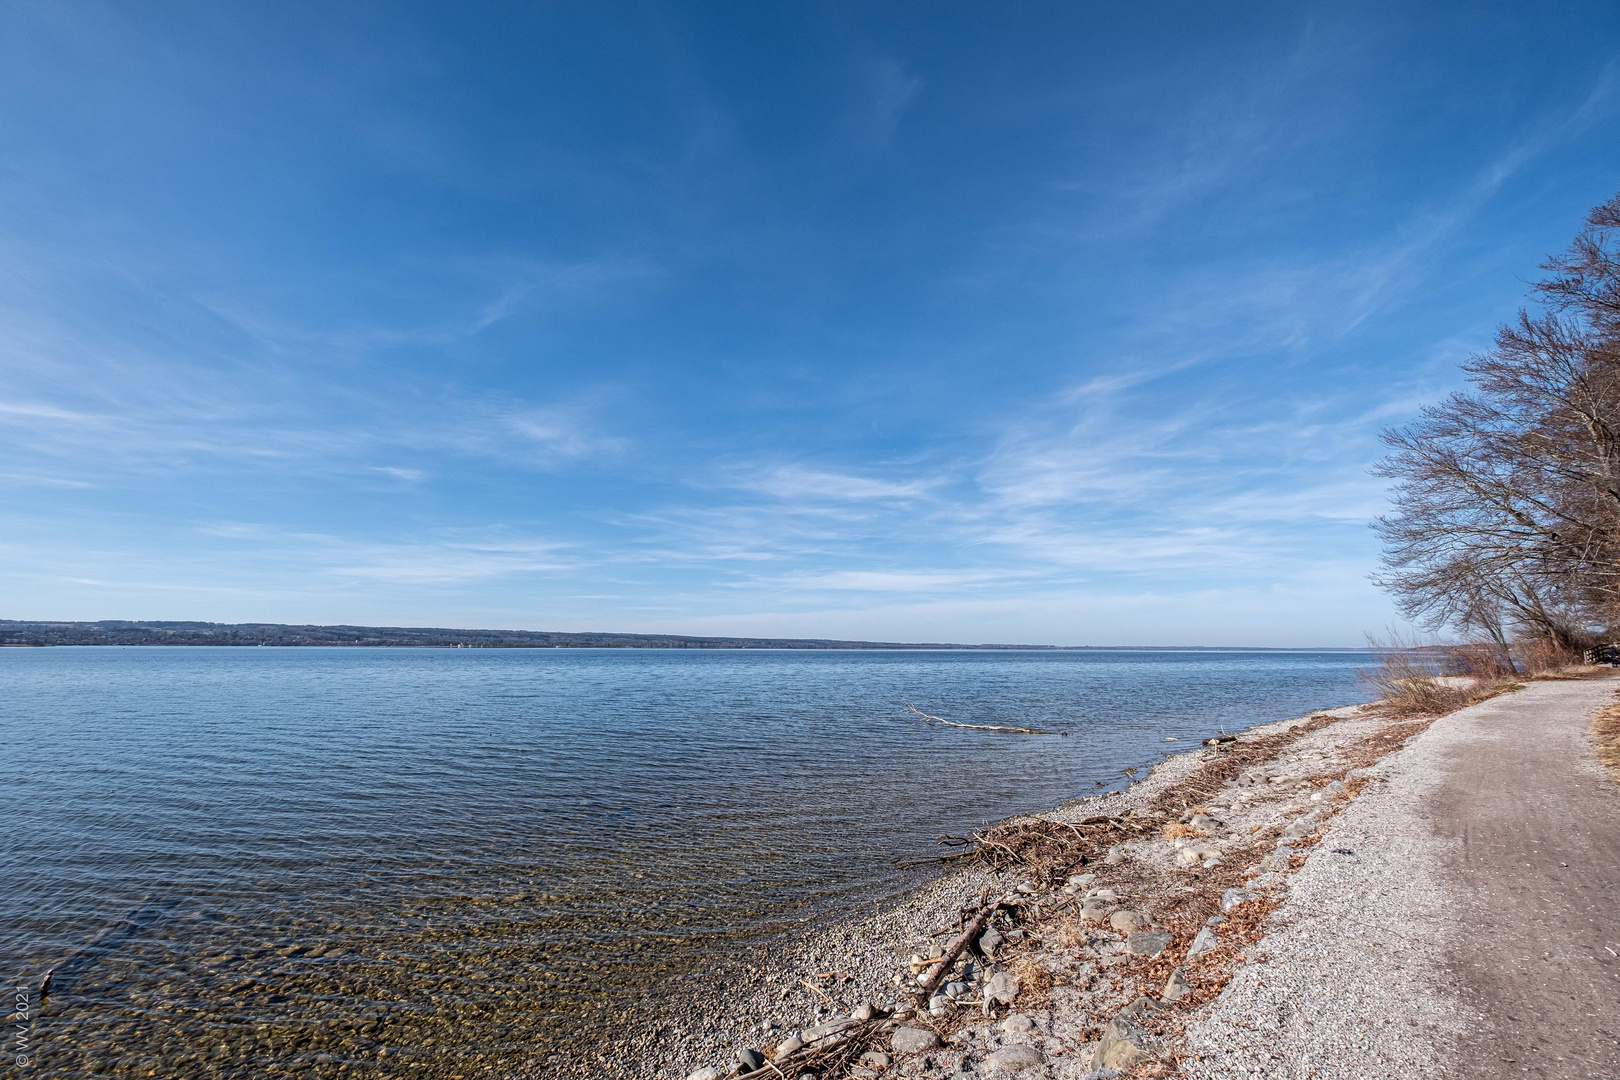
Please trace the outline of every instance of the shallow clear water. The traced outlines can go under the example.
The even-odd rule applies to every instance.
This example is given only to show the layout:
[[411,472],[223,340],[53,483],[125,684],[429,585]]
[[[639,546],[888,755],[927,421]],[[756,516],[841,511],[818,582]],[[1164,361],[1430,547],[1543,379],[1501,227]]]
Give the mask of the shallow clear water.
[[[936,835],[1120,786],[1123,773],[1208,735],[1360,699],[1361,653],[474,650],[59,648],[0,650],[0,806],[11,829],[0,856],[0,951],[9,981],[27,986],[57,967],[26,1051],[38,1076],[250,1075],[282,1069],[315,1075],[456,1076],[488,1062],[542,1061],[568,1041],[715,960],[799,926],[827,897],[887,893],[914,879],[895,862],[933,852]],[[1067,736],[1019,736],[937,727],[903,711],[908,702],[956,721],[1043,727]]]

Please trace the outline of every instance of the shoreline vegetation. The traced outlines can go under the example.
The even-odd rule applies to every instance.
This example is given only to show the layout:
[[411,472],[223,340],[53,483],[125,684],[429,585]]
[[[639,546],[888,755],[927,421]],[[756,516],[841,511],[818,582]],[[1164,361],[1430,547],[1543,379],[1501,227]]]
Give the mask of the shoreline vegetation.
[[849,913],[708,994],[689,995],[608,1057],[574,1063],[580,1076],[605,1068],[639,1077],[696,1080],[939,1078],[979,1073],[1144,1079],[1200,1070],[1200,1029],[1240,966],[1290,959],[1268,953],[1293,875],[1305,866],[1328,823],[1380,778],[1379,764],[1442,716],[1540,680],[1586,679],[1611,674],[1607,667],[1518,661],[1510,673],[1481,666],[1478,649],[1382,648],[1379,666],[1365,675],[1378,700],[1258,726],[1167,758],[1122,792],[1075,800],[1052,811],[1011,818],[967,837],[943,837],[942,874],[863,914]]
[[315,647],[501,648],[508,649],[578,648],[700,649],[1050,651],[1358,652],[1363,650],[1336,648],[1284,649],[1263,647],[1189,646],[1070,646],[984,643],[978,644],[881,642],[853,640],[647,634],[253,623],[233,624],[185,621],[58,621],[0,620],[0,646],[244,646]]

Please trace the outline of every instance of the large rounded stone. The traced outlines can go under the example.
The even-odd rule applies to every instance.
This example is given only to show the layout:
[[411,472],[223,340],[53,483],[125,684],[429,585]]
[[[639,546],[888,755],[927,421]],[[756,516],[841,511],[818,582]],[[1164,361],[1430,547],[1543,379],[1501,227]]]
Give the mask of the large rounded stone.
[[942,1044],[938,1035],[930,1030],[907,1027],[903,1027],[896,1030],[891,1037],[891,1048],[896,1052],[902,1054],[914,1054],[939,1048]]
[[1135,911],[1121,910],[1113,913],[1109,920],[1109,925],[1114,929],[1127,934],[1132,934],[1149,926],[1149,920],[1143,915]]
[[1147,930],[1131,933],[1126,939],[1124,946],[1126,953],[1152,958],[1158,956],[1170,944],[1171,936],[1170,931],[1162,930]]
[[990,1054],[986,1060],[986,1064],[991,1072],[1018,1072],[1044,1065],[1044,1058],[1040,1052],[1033,1047],[1021,1043],[1004,1047]]

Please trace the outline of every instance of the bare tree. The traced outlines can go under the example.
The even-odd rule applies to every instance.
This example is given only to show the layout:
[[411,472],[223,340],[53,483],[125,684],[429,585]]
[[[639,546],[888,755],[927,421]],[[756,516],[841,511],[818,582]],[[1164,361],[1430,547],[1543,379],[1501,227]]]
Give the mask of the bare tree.
[[1374,523],[1386,547],[1381,584],[1391,590],[1405,614],[1422,622],[1485,633],[1505,649],[1508,629],[1573,647],[1597,624],[1612,625],[1620,614],[1620,256],[1614,243],[1620,231],[1619,196],[1593,211],[1569,252],[1543,265],[1554,274],[1535,288],[1546,310],[1534,316],[1525,311],[1498,331],[1493,349],[1463,365],[1474,388],[1424,410],[1415,422],[1382,435],[1391,452],[1376,472],[1394,480],[1394,511]]

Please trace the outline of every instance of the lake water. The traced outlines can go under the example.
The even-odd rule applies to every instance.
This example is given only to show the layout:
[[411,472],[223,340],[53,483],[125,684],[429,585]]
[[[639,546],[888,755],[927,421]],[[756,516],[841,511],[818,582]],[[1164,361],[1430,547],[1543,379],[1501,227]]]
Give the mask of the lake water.
[[[936,852],[935,836],[1121,786],[1123,768],[1147,766],[1204,736],[1366,698],[1355,677],[1367,654],[1308,652],[978,652],[52,648],[0,650],[0,800],[9,828],[0,860],[0,957],[12,986],[36,987],[46,968],[57,968],[23,1050],[37,1076],[244,1076],[284,1070],[314,1076],[459,1076],[491,1062],[535,1062],[718,957],[759,946],[817,916],[828,898],[890,894],[922,873],[895,864]],[[1040,727],[1066,735],[1021,736],[939,727],[903,710],[908,703],[955,721]],[[19,1051],[19,1029],[7,1032],[7,1062]]]

